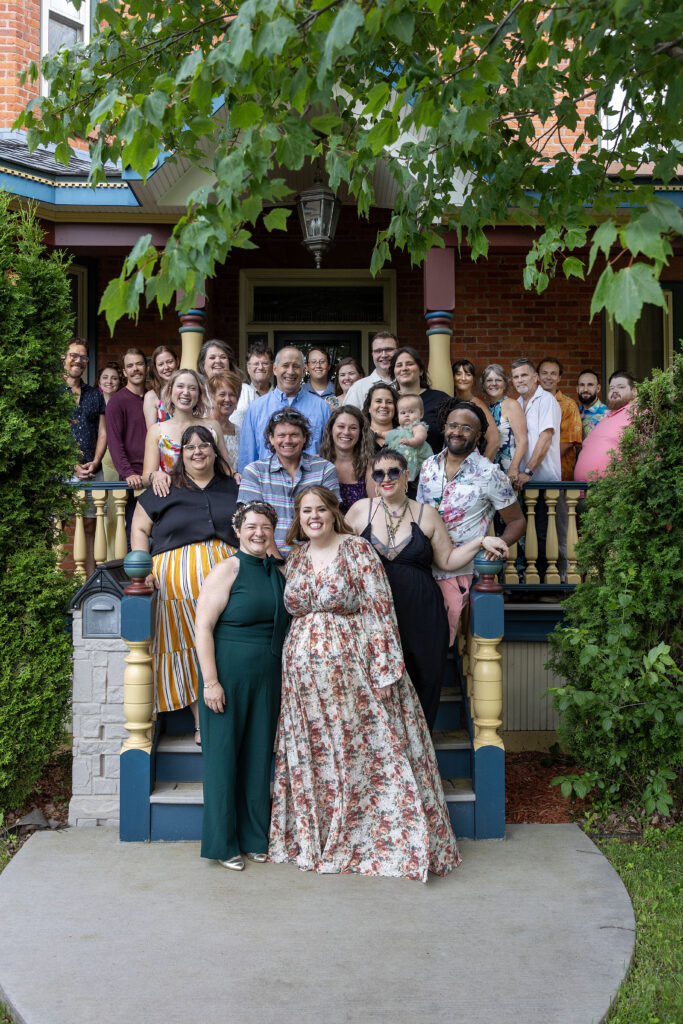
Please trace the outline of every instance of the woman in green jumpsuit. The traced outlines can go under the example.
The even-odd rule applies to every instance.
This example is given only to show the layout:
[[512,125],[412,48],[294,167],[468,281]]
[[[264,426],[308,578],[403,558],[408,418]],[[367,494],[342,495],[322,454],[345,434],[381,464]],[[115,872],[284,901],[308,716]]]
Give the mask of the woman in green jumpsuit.
[[204,804],[201,856],[218,860],[223,866],[237,870],[245,868],[242,853],[259,862],[266,861],[270,815],[270,768],[280,704],[281,652],[289,621],[283,602],[284,578],[278,567],[282,563],[267,552],[274,550],[274,528],[278,519],[273,507],[256,500],[239,508],[232,522],[241,545],[236,556],[218,564],[207,577],[200,592],[196,616],[196,647],[200,664],[199,711],[202,740]]

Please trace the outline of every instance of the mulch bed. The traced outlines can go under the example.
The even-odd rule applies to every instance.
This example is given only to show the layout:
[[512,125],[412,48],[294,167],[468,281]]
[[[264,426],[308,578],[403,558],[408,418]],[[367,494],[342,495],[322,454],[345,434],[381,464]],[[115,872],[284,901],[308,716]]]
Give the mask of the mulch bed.
[[552,779],[564,774],[571,774],[574,769],[569,760],[546,752],[535,751],[507,752],[505,756],[506,780],[506,824],[525,823],[549,824],[571,822],[580,817],[583,801],[570,802],[563,797],[559,786],[550,785]]
[[0,837],[6,840],[8,854],[13,855],[36,829],[29,827],[16,829],[17,823],[32,811],[38,810],[56,827],[65,827],[68,821],[68,806],[71,796],[72,774],[72,752],[70,746],[64,746],[54,753],[40,778],[22,807],[16,811],[7,813],[0,833]]

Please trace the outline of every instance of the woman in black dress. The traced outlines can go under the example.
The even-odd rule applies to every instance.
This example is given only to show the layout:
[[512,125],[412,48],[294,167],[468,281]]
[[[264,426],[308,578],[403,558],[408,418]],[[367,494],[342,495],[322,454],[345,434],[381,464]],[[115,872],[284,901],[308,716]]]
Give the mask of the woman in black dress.
[[428,428],[427,441],[435,455],[444,449],[443,429],[439,421],[438,413],[441,405],[451,397],[444,392],[431,387],[425,364],[417,351],[409,346],[402,346],[393,354],[389,373],[395,380],[401,396],[411,394],[420,396],[424,408],[423,419]]
[[407,498],[408,471],[406,459],[399,453],[385,447],[375,457],[372,464],[372,475],[379,497],[356,502],[345,518],[355,532],[369,540],[381,558],[390,583],[407,671],[418,694],[430,732],[433,728],[438,708],[449,642],[449,629],[442,595],[432,575],[432,564],[445,571],[452,571],[468,563],[480,548],[507,558],[507,546],[498,537],[478,536],[455,549],[436,509]]

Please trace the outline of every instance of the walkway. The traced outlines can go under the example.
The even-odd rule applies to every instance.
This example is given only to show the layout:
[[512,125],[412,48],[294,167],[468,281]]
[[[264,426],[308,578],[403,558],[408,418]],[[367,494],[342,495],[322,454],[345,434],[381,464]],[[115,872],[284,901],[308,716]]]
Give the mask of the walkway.
[[351,1024],[470,1024],[599,1024],[627,969],[634,944],[634,920],[630,900],[616,872],[576,825],[515,825],[504,842],[462,842],[463,865],[449,877],[421,883],[353,876],[315,876],[286,865],[249,865],[240,875],[199,859],[198,844],[120,844],[114,831],[102,828],[35,834],[0,876],[0,994],[21,1024]]

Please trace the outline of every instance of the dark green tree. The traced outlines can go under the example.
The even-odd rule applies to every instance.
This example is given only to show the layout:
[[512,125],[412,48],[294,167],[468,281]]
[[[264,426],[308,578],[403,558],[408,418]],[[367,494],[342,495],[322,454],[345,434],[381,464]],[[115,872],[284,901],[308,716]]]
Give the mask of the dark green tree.
[[8,196],[0,192],[0,413],[0,697],[0,810],[16,807],[27,795],[62,734],[71,692],[71,644],[66,615],[74,584],[58,567],[56,522],[74,514],[73,490],[63,483],[78,458],[70,429],[71,397],[63,389],[61,356],[71,331],[70,294],[65,261],[60,254],[45,255],[41,230],[31,211],[10,212]]
[[683,354],[678,353],[670,370],[656,372],[639,386],[634,417],[604,478],[591,489],[577,552],[581,570],[588,575],[566,603],[564,624],[551,634],[552,668],[568,681],[553,691],[554,706],[562,712],[561,735],[584,772],[563,779],[563,793],[582,796],[589,792],[605,810],[627,800],[647,812],[668,812],[676,801],[683,767],[683,590],[681,568],[683,540]]

